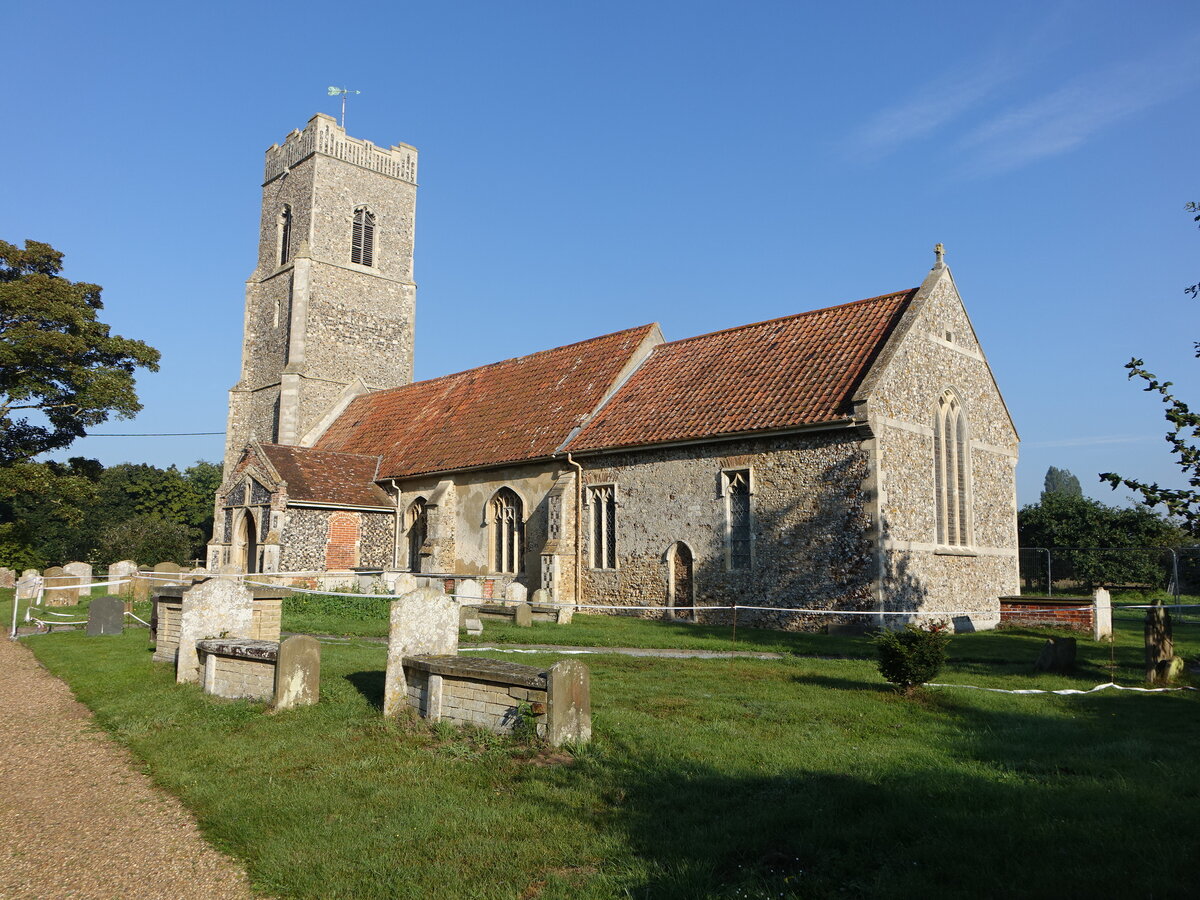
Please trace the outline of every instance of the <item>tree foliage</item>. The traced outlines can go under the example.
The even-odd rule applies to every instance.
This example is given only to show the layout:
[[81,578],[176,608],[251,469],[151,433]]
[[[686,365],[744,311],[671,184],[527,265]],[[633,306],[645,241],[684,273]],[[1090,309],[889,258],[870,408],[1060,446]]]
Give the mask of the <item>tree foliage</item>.
[[173,562],[184,565],[193,558],[194,530],[185,524],[152,514],[139,514],[109,527],[97,536],[96,557],[110,563],[125,558],[146,562]]
[[1050,466],[1047,471],[1044,481],[1043,499],[1049,494],[1059,494],[1078,497],[1082,497],[1082,489],[1078,478],[1068,470]]
[[1184,535],[1176,524],[1159,516],[1147,506],[1111,507],[1090,498],[1054,492],[1042,495],[1041,503],[1024,507],[1018,514],[1019,543],[1022,547],[1051,549],[1054,580],[1075,580],[1089,590],[1099,585],[1164,583],[1165,572],[1162,550],[1182,544]]
[[134,370],[141,368],[157,371],[160,353],[142,342],[114,335],[96,316],[102,308],[100,286],[61,278],[63,254],[44,243],[26,240],[24,250],[0,240],[0,466],[30,460],[42,452],[63,448],[114,413],[119,418],[128,418],[142,409],[135,392]]

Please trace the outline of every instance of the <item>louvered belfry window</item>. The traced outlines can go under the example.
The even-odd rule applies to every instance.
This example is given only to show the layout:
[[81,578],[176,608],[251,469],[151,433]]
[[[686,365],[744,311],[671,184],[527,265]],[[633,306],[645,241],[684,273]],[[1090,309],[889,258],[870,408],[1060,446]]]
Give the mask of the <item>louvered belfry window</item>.
[[373,267],[375,227],[375,216],[364,206],[356,209],[354,213],[352,237],[352,250],[351,259],[352,263]]
[[290,205],[285,204],[282,209],[279,215],[279,233],[280,237],[279,256],[279,265],[284,265],[289,261],[290,255],[291,228],[292,226],[292,213]]
[[593,568],[612,569],[617,568],[616,538],[616,500],[615,487],[611,485],[604,485],[589,488],[589,502],[591,510],[591,532],[590,563]]

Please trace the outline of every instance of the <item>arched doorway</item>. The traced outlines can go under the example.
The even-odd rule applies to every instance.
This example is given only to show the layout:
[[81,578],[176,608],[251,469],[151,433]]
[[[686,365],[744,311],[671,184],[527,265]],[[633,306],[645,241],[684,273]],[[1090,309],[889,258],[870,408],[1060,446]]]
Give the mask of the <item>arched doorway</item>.
[[236,532],[237,550],[236,558],[238,566],[247,574],[257,573],[257,559],[258,555],[257,536],[257,527],[253,515],[249,510],[244,510]]
[[409,572],[421,572],[420,551],[426,540],[428,519],[425,499],[419,497],[410,506],[406,517],[407,533],[408,567]]
[[682,541],[673,544],[666,553],[667,571],[667,594],[668,618],[694,620],[694,588],[693,555],[689,547]]

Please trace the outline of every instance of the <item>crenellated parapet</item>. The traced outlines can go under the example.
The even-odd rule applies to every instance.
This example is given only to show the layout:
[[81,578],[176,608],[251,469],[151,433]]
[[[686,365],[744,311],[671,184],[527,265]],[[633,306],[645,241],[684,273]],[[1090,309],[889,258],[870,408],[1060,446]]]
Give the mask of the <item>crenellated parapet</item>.
[[416,185],[417,169],[417,149],[404,143],[385,149],[368,141],[349,137],[332,116],[317,113],[302,130],[293,130],[285,139],[283,145],[273,144],[266,152],[264,185],[270,182],[315,153],[319,153]]

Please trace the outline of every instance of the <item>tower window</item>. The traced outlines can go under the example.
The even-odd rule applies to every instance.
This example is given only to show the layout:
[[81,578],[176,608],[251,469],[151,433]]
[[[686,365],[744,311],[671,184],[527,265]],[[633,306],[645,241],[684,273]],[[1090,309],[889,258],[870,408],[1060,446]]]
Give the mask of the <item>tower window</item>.
[[355,209],[353,222],[351,263],[373,267],[375,222],[375,216],[364,206]]
[[290,257],[291,230],[292,224],[292,213],[290,205],[284,204],[280,212],[278,221],[279,235],[279,265],[284,265],[289,261]]

